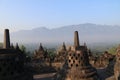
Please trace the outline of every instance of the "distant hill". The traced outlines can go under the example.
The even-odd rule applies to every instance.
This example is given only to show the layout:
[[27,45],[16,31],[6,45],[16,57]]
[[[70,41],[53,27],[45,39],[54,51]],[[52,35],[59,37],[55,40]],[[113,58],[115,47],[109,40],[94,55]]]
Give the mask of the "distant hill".
[[[120,26],[104,25],[100,25],[88,23],[84,24],[74,25],[65,26],[57,28],[52,29],[48,29],[44,27],[41,27],[29,30],[22,30],[15,32],[11,33],[11,41],[14,42],[18,42],[22,43],[20,42],[27,43],[36,43],[40,42],[45,43],[60,43],[65,42],[69,43],[73,42],[74,35],[74,31],[79,31],[79,36],[80,40],[82,43],[85,42],[89,43],[106,42],[120,42],[120,35],[119,37],[120,31]],[[4,39],[1,37],[0,37],[0,38]]]

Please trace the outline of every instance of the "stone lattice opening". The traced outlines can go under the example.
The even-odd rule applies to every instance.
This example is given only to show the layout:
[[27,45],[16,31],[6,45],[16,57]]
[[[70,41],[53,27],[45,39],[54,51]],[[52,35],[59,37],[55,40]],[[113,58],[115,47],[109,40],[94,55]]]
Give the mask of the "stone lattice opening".
[[75,53],[73,55],[75,58]]
[[2,69],[0,66],[0,71],[1,73]]
[[15,73],[12,71],[11,74],[12,75]]
[[78,64],[76,64],[76,67],[78,67]]
[[81,60],[83,60],[83,57],[81,57]]
[[71,64],[71,68],[73,65],[74,64]]
[[76,61],[78,58],[79,57],[76,57]]
[[73,57],[70,58],[73,59]]
[[68,61],[71,62],[71,60]]
[[120,58],[119,59],[120,61]]

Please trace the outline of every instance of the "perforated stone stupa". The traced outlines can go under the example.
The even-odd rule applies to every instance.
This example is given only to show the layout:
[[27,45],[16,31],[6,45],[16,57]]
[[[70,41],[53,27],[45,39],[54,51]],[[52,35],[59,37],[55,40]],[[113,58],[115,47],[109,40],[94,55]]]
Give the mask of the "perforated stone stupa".
[[24,65],[24,59],[21,51],[13,48],[11,47],[10,46],[10,41],[9,30],[7,29],[5,29],[4,36],[4,40],[3,47],[4,48],[0,49],[0,80],[33,80],[32,74],[28,72]]
[[120,80],[120,45],[119,45],[116,51],[116,61],[114,65],[114,72],[115,80]]
[[38,50],[35,50],[34,55],[34,59],[37,60],[45,61],[48,56],[48,53],[46,49],[45,51],[42,45],[42,44],[41,42]]
[[57,57],[56,55],[56,60],[60,62],[64,62],[65,60],[65,59],[67,52],[66,46],[64,42],[63,43],[63,44],[59,51],[58,52]]
[[58,72],[55,76],[54,80],[99,80],[96,69],[92,67],[90,63],[89,62],[88,54],[88,50],[86,46],[82,45],[84,46],[79,45],[79,36],[77,31],[75,31],[74,36],[74,46],[72,46],[70,52],[69,50],[66,57],[65,64],[63,66]]

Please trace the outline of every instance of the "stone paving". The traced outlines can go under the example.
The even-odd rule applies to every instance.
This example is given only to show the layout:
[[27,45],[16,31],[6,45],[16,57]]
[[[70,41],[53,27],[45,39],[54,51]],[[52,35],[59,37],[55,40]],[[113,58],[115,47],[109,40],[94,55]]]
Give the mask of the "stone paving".
[[46,74],[42,74],[38,75],[40,74],[36,75],[33,76],[34,80],[52,80],[52,77],[56,74],[54,73],[50,73]]

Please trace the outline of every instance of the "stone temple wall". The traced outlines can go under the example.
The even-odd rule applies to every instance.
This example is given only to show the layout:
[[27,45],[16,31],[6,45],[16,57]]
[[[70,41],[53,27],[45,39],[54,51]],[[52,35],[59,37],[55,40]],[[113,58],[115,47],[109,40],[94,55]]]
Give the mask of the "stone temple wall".
[[5,30],[4,41],[4,46],[1,50],[0,48],[0,80],[33,80],[33,76],[32,75],[24,65],[24,56],[22,52],[20,50],[16,49],[10,47],[10,46],[9,30],[8,29]]

